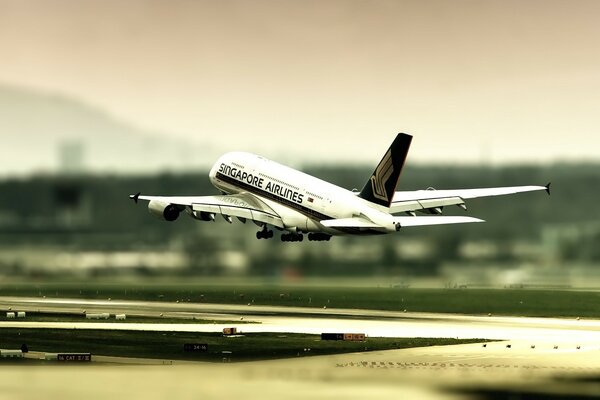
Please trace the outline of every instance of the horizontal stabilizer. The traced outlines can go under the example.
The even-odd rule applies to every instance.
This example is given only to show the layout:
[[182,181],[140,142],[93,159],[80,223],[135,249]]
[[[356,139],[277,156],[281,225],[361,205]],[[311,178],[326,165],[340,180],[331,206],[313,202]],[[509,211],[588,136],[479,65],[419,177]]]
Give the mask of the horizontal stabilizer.
[[360,228],[367,229],[382,228],[381,226],[374,223],[363,218],[344,218],[340,219],[323,220],[319,222],[326,227],[337,228]]
[[429,226],[430,225],[458,224],[463,223],[485,222],[484,220],[472,217],[458,216],[408,216],[404,217],[398,217],[394,218],[394,222],[400,223],[400,227]]
[[[483,222],[485,221],[477,218],[461,216],[408,216],[404,217],[395,217],[390,220],[389,227],[397,230],[402,227],[426,226],[433,225],[458,224],[463,223]],[[377,229],[380,230],[387,230],[385,226],[380,225],[363,218],[357,217],[353,218],[348,218],[325,220],[319,222],[326,227],[333,228]]]

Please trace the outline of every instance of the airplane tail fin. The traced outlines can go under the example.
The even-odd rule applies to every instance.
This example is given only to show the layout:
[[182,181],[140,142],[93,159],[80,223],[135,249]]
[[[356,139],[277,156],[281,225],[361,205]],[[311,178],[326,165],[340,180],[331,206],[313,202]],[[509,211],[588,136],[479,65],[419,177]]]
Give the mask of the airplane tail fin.
[[390,207],[401,172],[406,159],[412,138],[412,136],[404,133],[399,133],[382,159],[368,181],[359,194],[360,197],[370,202],[386,207]]

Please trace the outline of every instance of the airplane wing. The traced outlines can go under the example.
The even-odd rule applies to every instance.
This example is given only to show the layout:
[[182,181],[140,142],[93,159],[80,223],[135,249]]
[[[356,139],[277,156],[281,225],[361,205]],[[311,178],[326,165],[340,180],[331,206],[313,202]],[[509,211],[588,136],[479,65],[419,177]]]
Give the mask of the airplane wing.
[[284,228],[283,222],[278,214],[262,201],[249,193],[244,193],[233,195],[193,196],[146,196],[138,194],[129,196],[137,203],[140,200],[153,202],[157,202],[164,205],[174,205],[180,210],[184,210],[199,219],[204,219],[206,215],[214,217],[215,214],[220,214],[224,216],[226,220],[230,221],[229,217],[236,217],[242,221],[251,220],[260,224],[264,223],[281,228]]
[[[485,221],[474,217],[453,216],[412,216],[408,217],[395,217],[391,220],[392,224],[400,224],[397,230],[401,227],[408,227],[453,224],[479,222],[483,222]],[[353,218],[348,218],[325,220],[319,222],[326,227],[335,228],[372,229],[377,229],[381,230],[385,228],[364,218],[358,217]]]
[[550,195],[550,183],[545,186],[526,186],[504,187],[473,189],[438,190],[399,191],[395,192],[393,200],[390,206],[390,213],[409,212],[436,208],[451,205],[459,205],[464,208],[464,199],[505,195],[525,192],[545,190]]

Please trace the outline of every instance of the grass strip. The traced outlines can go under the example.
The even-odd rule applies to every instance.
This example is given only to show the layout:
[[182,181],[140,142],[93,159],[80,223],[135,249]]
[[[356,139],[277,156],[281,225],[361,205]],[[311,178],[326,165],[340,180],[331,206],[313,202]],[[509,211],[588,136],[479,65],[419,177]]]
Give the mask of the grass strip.
[[[474,339],[462,340],[447,338],[369,338],[364,342],[334,341],[321,341],[319,335],[296,334],[255,333],[237,337],[226,337],[216,333],[159,332],[90,330],[3,328],[0,332],[0,349],[20,349],[22,344],[26,344],[30,351],[51,352],[88,352],[97,355],[216,362],[222,362],[224,357],[233,362],[261,360],[381,350],[481,342],[484,340]],[[208,345],[208,352],[186,352],[182,349],[185,343],[202,343]]]
[[600,292],[539,289],[448,289],[374,288],[285,286],[271,285],[203,285],[199,283],[155,284],[143,284],[71,282],[67,283],[24,283],[0,285],[0,296],[59,297],[93,299],[118,299],[191,303],[245,304],[323,308],[360,308],[364,309],[421,312],[457,313],[481,315],[485,314],[540,317],[577,317],[600,318]]

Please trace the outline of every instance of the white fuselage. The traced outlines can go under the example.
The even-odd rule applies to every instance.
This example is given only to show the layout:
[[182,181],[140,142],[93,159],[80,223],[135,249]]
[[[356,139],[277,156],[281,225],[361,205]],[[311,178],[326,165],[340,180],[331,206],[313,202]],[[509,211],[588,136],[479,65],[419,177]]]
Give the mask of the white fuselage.
[[[287,230],[295,232],[324,232],[330,234],[378,234],[392,232],[396,230],[390,214],[386,208],[369,202],[357,196],[352,192],[289,167],[250,153],[238,152],[229,152],[220,157],[211,170],[209,176],[212,184],[226,194],[250,193],[260,199],[281,217]],[[324,227],[319,221],[332,219],[351,218],[360,216],[380,225],[381,229],[352,230],[336,229]]]

